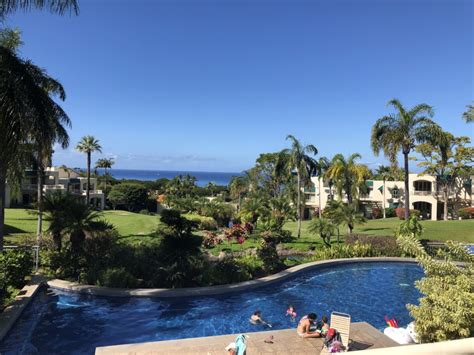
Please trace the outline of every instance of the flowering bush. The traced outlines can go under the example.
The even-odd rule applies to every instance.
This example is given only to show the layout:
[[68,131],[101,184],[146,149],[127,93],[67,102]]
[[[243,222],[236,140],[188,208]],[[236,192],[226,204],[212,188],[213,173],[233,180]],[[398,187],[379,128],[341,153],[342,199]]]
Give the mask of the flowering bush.
[[[400,207],[395,209],[395,212],[397,216],[400,220],[404,220],[405,218],[405,208],[400,208]],[[415,209],[411,209],[410,211],[410,215],[414,214],[415,215],[418,217],[420,216],[420,211]]]
[[377,208],[376,207],[372,208],[372,218],[374,219],[378,219],[382,217],[382,213],[380,209],[381,208]]
[[209,249],[215,247],[215,246],[223,243],[223,242],[222,238],[217,235],[216,233],[209,231],[205,231],[204,234],[203,245],[204,247]]
[[229,243],[231,243],[234,239],[237,243],[242,244],[245,242],[246,238],[253,230],[253,225],[249,223],[245,223],[245,225],[239,224],[235,224],[230,228],[225,229],[225,233],[224,231],[225,236]]
[[474,207],[465,207],[467,208],[462,208],[458,210],[458,215],[463,219],[469,219],[474,218]]

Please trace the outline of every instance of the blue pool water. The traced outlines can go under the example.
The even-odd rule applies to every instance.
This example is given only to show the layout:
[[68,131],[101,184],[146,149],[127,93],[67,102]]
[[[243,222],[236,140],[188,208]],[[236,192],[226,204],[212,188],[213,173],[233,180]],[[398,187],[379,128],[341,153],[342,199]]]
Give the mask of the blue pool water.
[[93,354],[96,346],[120,344],[257,331],[271,330],[263,325],[252,325],[247,321],[254,310],[261,309],[264,319],[273,325],[273,329],[283,329],[297,326],[285,314],[288,304],[294,305],[299,317],[310,312],[315,312],[320,317],[334,310],[351,314],[353,321],[366,321],[380,329],[385,327],[384,316],[396,317],[400,325],[407,325],[411,320],[405,305],[409,303],[417,304],[420,295],[413,283],[424,275],[422,269],[415,264],[378,262],[340,265],[306,272],[290,280],[249,291],[216,296],[166,299],[148,298],[118,298],[96,297],[49,290],[45,290],[35,298],[0,347],[0,353],[13,354]]

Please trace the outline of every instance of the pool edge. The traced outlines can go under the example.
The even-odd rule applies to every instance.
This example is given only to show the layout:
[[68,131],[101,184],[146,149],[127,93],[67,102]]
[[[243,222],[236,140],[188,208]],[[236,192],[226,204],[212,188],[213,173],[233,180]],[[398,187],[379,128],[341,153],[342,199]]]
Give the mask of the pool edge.
[[319,261],[302,264],[289,268],[278,273],[254,280],[247,281],[234,284],[230,284],[214,286],[173,289],[160,288],[137,288],[131,289],[113,288],[90,285],[85,285],[58,279],[47,281],[48,286],[52,288],[70,292],[100,296],[117,297],[159,297],[161,298],[217,295],[254,289],[260,287],[269,285],[276,282],[281,281],[305,271],[325,266],[355,263],[378,262],[395,262],[412,263],[417,264],[417,260],[412,258],[392,257],[372,257],[368,258],[354,258],[336,259]]
[[30,303],[35,296],[39,289],[46,283],[46,279],[41,275],[37,274],[32,276],[32,278],[20,291],[19,295],[15,297],[14,301],[9,304],[0,314],[0,341],[1,343],[10,330],[14,325],[25,309]]

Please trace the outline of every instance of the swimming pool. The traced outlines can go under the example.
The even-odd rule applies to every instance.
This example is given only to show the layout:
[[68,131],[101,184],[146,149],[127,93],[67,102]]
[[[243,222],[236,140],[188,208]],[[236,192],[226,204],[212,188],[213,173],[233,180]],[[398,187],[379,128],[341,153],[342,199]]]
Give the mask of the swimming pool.
[[412,321],[405,306],[408,302],[417,304],[420,295],[413,283],[424,275],[422,269],[414,263],[373,262],[344,264],[307,271],[289,280],[250,291],[213,296],[169,299],[149,298],[114,298],[83,295],[44,289],[31,303],[0,346],[0,353],[13,354],[94,354],[95,347],[99,346],[246,332],[270,330],[262,325],[252,325],[247,321],[254,310],[261,309],[264,319],[273,325],[273,329],[283,329],[297,326],[285,314],[288,304],[294,305],[299,316],[313,311],[320,317],[334,310],[351,314],[353,321],[366,321],[381,330],[385,325],[384,316],[395,316],[402,326]]

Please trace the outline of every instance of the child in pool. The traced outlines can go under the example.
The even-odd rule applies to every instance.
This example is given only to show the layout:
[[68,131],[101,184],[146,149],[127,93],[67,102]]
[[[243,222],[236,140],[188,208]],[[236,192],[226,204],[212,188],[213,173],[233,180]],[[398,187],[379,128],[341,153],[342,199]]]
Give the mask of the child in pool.
[[290,316],[291,321],[295,321],[296,319],[297,314],[295,308],[291,305],[289,305],[287,310],[286,312],[286,316]]

